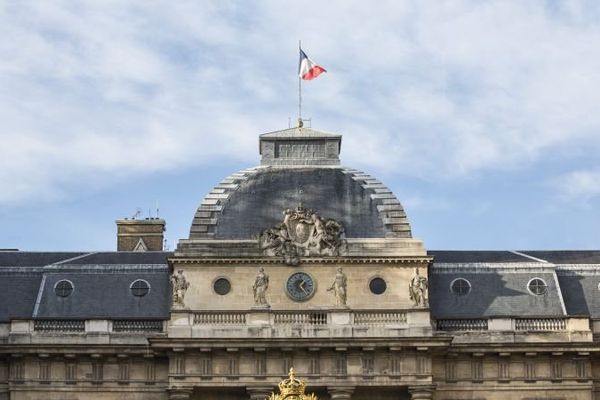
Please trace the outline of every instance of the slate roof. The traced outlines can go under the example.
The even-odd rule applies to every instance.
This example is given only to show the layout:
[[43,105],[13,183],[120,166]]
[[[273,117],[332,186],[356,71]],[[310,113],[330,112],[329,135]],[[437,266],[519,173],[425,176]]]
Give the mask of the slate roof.
[[[517,251],[428,251],[435,258],[430,272],[431,308],[432,316],[438,318],[480,318],[494,316],[559,316],[565,314],[575,316],[589,316],[593,318],[600,318],[600,251],[589,250],[577,251],[540,251],[521,250]],[[543,296],[535,296],[527,291],[527,283],[534,277],[543,279],[548,284],[548,294]],[[472,285],[470,294],[459,297],[450,290],[452,281],[457,278],[467,279]]]
[[[165,252],[147,252],[143,253],[117,252],[86,253],[82,252],[37,252],[4,251],[0,253],[0,321],[8,321],[12,319],[50,318],[54,319],[71,318],[93,319],[98,318],[125,319],[167,319],[170,305],[170,294],[167,259],[173,253]],[[150,284],[150,291],[146,296],[136,297],[132,295],[129,286],[135,279],[144,279]],[[70,297],[59,298],[54,292],[54,284],[63,279],[72,282],[75,288]]]
[[568,250],[546,251],[535,251],[523,250],[519,252],[556,264],[600,264],[600,250]]
[[190,231],[190,239],[254,239],[263,230],[282,222],[284,209],[294,209],[301,204],[306,208],[315,210],[322,218],[332,218],[343,224],[347,238],[358,238],[411,237],[410,225],[400,201],[383,183],[368,175],[356,170],[339,167],[306,167],[284,168],[256,167],[238,172],[226,178],[213,189],[203,200],[194,217]]
[[11,251],[0,251],[0,267],[11,267],[42,266],[54,263],[76,257],[87,253],[81,252],[33,252]]
[[[37,252],[1,251],[0,256],[0,322],[16,319],[44,318],[53,319],[92,319],[96,318],[119,319],[167,319],[171,300],[167,260],[172,254],[168,252],[104,252],[94,253],[72,252]],[[588,316],[600,320],[600,251],[432,251],[428,253],[435,257],[429,274],[431,314],[435,318],[480,318],[504,316],[517,317],[557,317],[567,315]],[[548,284],[548,294],[536,297],[527,290],[528,280],[538,277]],[[451,292],[450,285],[455,278],[467,279],[471,284],[471,292],[465,296],[457,296]],[[69,298],[59,298],[54,292],[54,284],[63,279],[71,280],[75,289]],[[137,279],[145,279],[150,285],[151,291],[144,297],[134,297],[128,287]]]

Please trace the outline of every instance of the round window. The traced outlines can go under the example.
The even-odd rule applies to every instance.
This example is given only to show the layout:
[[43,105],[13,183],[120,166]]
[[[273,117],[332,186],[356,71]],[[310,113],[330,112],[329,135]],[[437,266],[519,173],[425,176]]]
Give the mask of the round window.
[[57,282],[54,287],[55,294],[60,297],[66,297],[70,296],[73,291],[74,288],[72,282],[71,282],[67,280],[62,280],[58,282]]
[[220,295],[225,295],[229,293],[231,289],[231,285],[229,280],[225,278],[217,278],[213,284],[213,288],[216,293]]
[[369,283],[369,288],[372,293],[378,295],[384,293],[387,288],[387,285],[385,280],[379,277],[374,277]]
[[547,285],[542,279],[538,278],[534,278],[529,281],[528,286],[528,290],[533,294],[538,296],[547,294]]
[[471,289],[471,285],[469,281],[463,278],[457,278],[452,281],[450,286],[452,293],[458,296],[463,296],[468,295]]
[[130,289],[133,295],[137,297],[142,297],[148,294],[150,287],[149,283],[146,281],[141,279],[137,279],[139,280],[135,280],[130,286]]

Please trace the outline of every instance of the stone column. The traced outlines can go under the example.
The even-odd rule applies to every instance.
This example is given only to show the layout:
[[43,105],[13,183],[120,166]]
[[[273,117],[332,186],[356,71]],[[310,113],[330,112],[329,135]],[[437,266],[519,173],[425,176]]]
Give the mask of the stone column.
[[420,386],[412,386],[408,388],[409,392],[411,395],[411,400],[429,400],[433,399],[433,393],[435,390],[435,386],[431,385],[424,385]]
[[173,389],[168,389],[168,399],[171,400],[186,400],[190,399],[192,393],[192,389],[180,388],[171,388]]
[[269,386],[249,386],[251,387],[246,387],[246,390],[248,394],[249,398],[249,400],[264,400],[268,398],[274,390],[273,387]]
[[356,387],[346,386],[331,386],[327,388],[329,395],[330,393],[331,400],[350,400],[355,388]]

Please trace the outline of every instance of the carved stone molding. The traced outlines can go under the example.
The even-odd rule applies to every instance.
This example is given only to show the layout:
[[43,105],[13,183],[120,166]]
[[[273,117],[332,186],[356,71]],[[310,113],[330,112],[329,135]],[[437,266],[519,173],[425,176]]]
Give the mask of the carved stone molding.
[[283,257],[286,264],[291,265],[296,265],[300,263],[300,257],[313,256],[338,256],[345,246],[345,236],[343,226],[335,220],[321,218],[315,211],[299,206],[294,210],[290,209],[284,210],[282,222],[261,232],[258,240],[260,248],[265,255]]
[[273,392],[274,388],[270,386],[249,386],[245,388],[247,392],[249,397],[249,400],[264,400],[268,398],[271,394]]
[[171,388],[173,389],[168,389],[168,399],[171,400],[186,400],[190,399],[193,390],[191,389],[179,388]]
[[355,389],[355,387],[349,386],[329,386],[327,389],[330,396],[332,400],[350,400]]
[[411,386],[407,389],[411,395],[411,400],[430,400],[433,398],[433,394],[435,390],[435,385],[420,385],[418,386]]

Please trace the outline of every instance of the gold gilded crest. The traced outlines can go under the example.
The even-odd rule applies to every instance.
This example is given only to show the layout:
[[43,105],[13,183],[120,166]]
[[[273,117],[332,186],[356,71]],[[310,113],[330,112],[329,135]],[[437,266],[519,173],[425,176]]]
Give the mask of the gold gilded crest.
[[290,368],[289,374],[288,378],[281,381],[278,385],[279,390],[279,394],[272,393],[268,400],[318,400],[314,393],[309,394],[305,394],[306,385],[304,381],[300,380],[295,377],[295,373],[293,368]]

